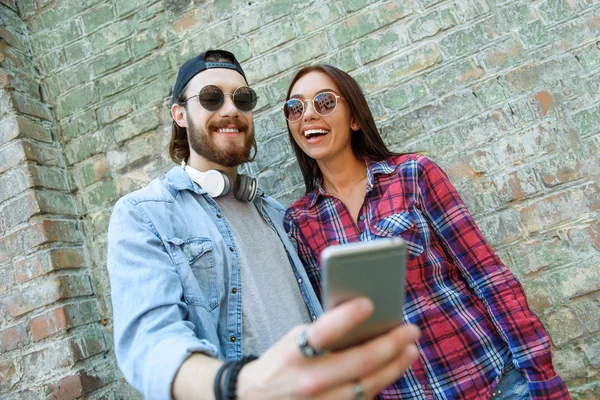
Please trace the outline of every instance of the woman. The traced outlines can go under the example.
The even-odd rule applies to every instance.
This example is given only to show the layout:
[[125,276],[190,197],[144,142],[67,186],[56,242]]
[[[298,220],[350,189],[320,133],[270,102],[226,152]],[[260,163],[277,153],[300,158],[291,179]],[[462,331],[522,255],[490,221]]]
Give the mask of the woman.
[[444,172],[429,159],[415,154],[396,154],[388,150],[379,135],[374,120],[359,86],[347,73],[326,64],[301,69],[293,78],[283,110],[288,123],[289,136],[303,174],[306,187],[306,195],[293,204],[286,212],[286,229],[297,241],[299,254],[305,264],[315,290],[320,293],[320,253],[329,245],[394,236],[402,236],[408,247],[406,286],[405,321],[418,325],[423,330],[418,345],[421,357],[405,375],[379,395],[385,399],[481,399],[496,398],[569,399],[568,391],[552,365],[549,338],[538,319],[529,308],[521,285],[497,257],[485,240]]

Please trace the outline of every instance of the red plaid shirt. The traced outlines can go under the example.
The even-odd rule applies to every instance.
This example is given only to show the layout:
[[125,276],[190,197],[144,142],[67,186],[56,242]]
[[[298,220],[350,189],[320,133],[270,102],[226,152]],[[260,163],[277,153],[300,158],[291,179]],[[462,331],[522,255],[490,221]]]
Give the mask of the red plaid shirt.
[[500,378],[503,367],[511,360],[528,382],[532,399],[570,399],[568,391],[552,365],[549,338],[541,323],[529,308],[521,285],[491,249],[444,172],[428,158],[409,153],[379,162],[367,162],[367,191],[356,225],[341,200],[329,195],[320,187],[297,201],[286,212],[285,227],[297,243],[299,252],[315,290],[320,296],[320,255],[324,248],[334,244],[373,240],[380,237],[401,236],[408,246],[406,285],[405,321],[418,325],[423,330],[418,345],[421,357],[402,377],[379,395],[385,399],[488,399]]

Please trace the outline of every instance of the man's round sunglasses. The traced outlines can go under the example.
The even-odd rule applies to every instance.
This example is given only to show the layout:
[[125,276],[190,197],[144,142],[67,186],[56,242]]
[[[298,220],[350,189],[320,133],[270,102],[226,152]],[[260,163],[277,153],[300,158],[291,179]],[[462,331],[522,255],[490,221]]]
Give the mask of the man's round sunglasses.
[[327,116],[333,113],[336,108],[338,99],[344,99],[332,92],[323,92],[318,94],[312,99],[301,100],[294,98],[287,100],[283,107],[283,112],[286,119],[291,122],[295,122],[301,119],[305,110],[305,102],[310,100],[316,113],[322,116]]
[[236,108],[245,112],[251,111],[256,105],[258,97],[253,89],[247,86],[242,86],[235,89],[233,93],[224,93],[221,88],[215,85],[207,85],[202,88],[199,93],[186,99],[185,102],[195,97],[198,97],[200,104],[208,111],[214,112],[218,110],[223,106],[225,99],[225,95],[230,95]]

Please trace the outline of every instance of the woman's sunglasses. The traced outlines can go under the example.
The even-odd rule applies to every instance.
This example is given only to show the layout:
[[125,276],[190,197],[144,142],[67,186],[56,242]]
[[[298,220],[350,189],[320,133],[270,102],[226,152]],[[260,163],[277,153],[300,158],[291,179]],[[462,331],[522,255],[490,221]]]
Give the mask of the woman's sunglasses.
[[214,112],[220,109],[224,103],[225,95],[230,95],[235,106],[238,110],[246,112],[251,111],[256,105],[258,97],[253,89],[247,86],[242,86],[235,89],[233,93],[225,93],[218,86],[212,85],[207,85],[202,88],[199,93],[186,99],[185,102],[195,97],[198,97],[200,104],[208,111]]
[[[332,92],[322,92],[315,96],[312,100],[313,107],[316,113],[322,116],[327,116],[333,113],[336,108],[338,99],[344,99]],[[295,122],[301,119],[305,110],[305,101],[311,101],[311,99],[301,100],[294,98],[287,100],[283,107],[283,112],[286,119],[291,122]]]

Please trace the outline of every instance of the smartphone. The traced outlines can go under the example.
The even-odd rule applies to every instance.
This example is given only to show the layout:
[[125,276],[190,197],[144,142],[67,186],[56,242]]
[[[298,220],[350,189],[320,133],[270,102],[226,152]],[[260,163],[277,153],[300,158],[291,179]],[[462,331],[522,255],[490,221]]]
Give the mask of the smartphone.
[[330,246],[323,251],[321,256],[322,270],[322,296],[324,309],[328,310],[342,303],[355,297],[364,296],[370,298],[374,305],[374,311],[370,318],[345,336],[328,350],[336,351],[362,343],[395,327],[404,323],[403,318],[403,312],[405,293],[405,278],[406,246],[402,238],[384,238],[371,241],[359,242]]

